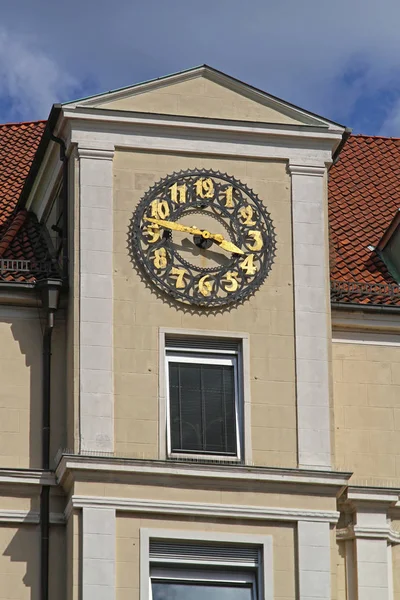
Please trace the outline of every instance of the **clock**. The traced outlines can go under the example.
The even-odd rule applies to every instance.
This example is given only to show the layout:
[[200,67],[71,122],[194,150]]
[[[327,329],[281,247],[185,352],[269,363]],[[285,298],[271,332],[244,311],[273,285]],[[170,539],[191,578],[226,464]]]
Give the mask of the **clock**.
[[175,173],[160,180],[145,193],[132,218],[130,233],[131,254],[145,275],[155,287],[181,303],[208,308],[214,308],[239,302],[255,292],[266,278],[272,266],[276,250],[275,233],[269,213],[257,195],[239,180],[218,171],[196,169]]

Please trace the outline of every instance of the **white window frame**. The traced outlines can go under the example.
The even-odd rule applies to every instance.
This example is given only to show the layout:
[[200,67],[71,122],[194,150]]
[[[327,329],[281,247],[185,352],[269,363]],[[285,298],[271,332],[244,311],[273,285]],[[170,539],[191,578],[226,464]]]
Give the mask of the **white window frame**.
[[[197,330],[166,327],[159,327],[159,417],[158,421],[159,443],[159,460],[168,460],[167,431],[167,394],[168,390],[166,378],[166,367],[165,363],[166,349],[166,336],[193,337],[227,340],[236,340],[240,349],[238,357],[238,376],[241,408],[240,413],[242,420],[239,424],[241,445],[241,462],[247,465],[252,465],[251,418],[250,368],[250,346],[248,333],[206,330]],[[216,455],[191,455],[191,459],[207,460],[207,456],[215,462]],[[232,462],[235,458],[222,456],[219,460],[223,462],[228,460]],[[211,353],[219,353],[214,348]],[[222,350],[222,354],[227,354],[226,350]],[[190,457],[186,453],[185,458]]]
[[[257,588],[257,600],[273,600],[273,555],[272,536],[237,534],[229,534],[223,533],[166,529],[154,529],[140,528],[140,600],[151,600],[152,596],[151,587],[151,578],[153,573],[157,577],[160,567],[157,566],[157,561],[150,561],[150,539],[166,539],[172,543],[178,540],[202,543],[214,543],[230,545],[257,546],[260,553],[260,563],[258,569],[249,569],[238,563],[234,569],[223,562],[215,564],[215,558],[208,568],[207,564],[201,569],[204,577],[203,581],[234,582],[234,576],[238,577],[237,581],[244,581],[244,577],[249,576],[248,580],[256,583],[253,589]],[[185,577],[185,571],[190,580],[190,564],[182,560],[181,568],[178,560],[171,563],[170,579],[182,581]],[[163,560],[165,569],[169,569]]]
[[[243,418],[242,417],[242,405],[240,389],[241,387],[241,371],[240,367],[241,354],[240,350],[229,354],[225,351],[214,351],[208,350],[200,351],[197,349],[175,349],[169,346],[165,353],[165,367],[166,393],[167,451],[169,457],[174,458],[188,458],[187,457],[224,460],[230,461],[235,460],[240,461],[242,456],[242,438],[241,434]],[[232,366],[234,370],[235,415],[236,439],[236,454],[231,455],[214,453],[176,452],[172,452],[171,445],[170,395],[169,374],[169,365],[172,363],[182,363],[200,365]]]

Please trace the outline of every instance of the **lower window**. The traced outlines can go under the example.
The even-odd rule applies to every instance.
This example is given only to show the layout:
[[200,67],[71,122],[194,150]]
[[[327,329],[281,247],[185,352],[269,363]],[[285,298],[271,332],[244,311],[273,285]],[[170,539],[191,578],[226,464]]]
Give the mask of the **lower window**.
[[257,600],[256,578],[254,572],[246,572],[210,570],[183,569],[177,570],[159,568],[151,570],[151,586],[152,600]]
[[150,595],[151,600],[264,600],[263,591],[263,546],[254,544],[226,543],[186,539],[185,540],[165,539],[149,539]]

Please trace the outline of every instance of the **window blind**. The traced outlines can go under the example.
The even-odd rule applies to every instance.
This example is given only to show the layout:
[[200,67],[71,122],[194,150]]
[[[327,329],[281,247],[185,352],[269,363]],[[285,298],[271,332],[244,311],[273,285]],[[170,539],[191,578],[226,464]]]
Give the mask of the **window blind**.
[[195,542],[159,540],[154,539],[150,541],[150,561],[161,563],[180,563],[184,562],[188,564],[203,565],[218,565],[231,566],[238,565],[245,567],[257,568],[260,564],[260,547],[253,545],[227,544],[204,542]]
[[197,350],[213,352],[213,351],[231,353],[239,353],[240,342],[235,339],[231,339],[227,338],[223,339],[215,337],[186,336],[184,337],[180,336],[166,335],[165,338],[165,343],[167,350],[175,349],[190,350]]
[[236,417],[235,394],[235,374],[233,366],[173,362],[169,364],[171,451],[176,452],[208,453],[230,455],[236,455]]

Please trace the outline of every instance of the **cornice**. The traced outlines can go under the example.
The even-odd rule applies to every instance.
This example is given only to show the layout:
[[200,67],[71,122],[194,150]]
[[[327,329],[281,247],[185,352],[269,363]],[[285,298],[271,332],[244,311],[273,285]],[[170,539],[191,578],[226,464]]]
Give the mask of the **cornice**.
[[[36,524],[40,524],[40,515],[39,511],[19,510],[0,510],[0,523],[13,523]],[[50,523],[56,525],[65,525],[65,520],[64,515],[60,513],[50,513]]]
[[139,513],[170,515],[177,515],[193,517],[197,516],[213,518],[246,519],[268,521],[288,521],[292,522],[305,521],[311,521],[326,522],[334,524],[338,521],[339,515],[338,511],[327,511],[300,509],[278,508],[218,504],[163,501],[158,501],[147,499],[139,499],[72,495],[65,511],[67,521],[73,509],[79,509],[88,507],[95,508],[111,508],[117,511]]
[[98,474],[99,478],[104,477],[105,473],[128,475],[150,475],[162,477],[178,477],[227,481],[257,482],[291,484],[328,487],[332,489],[332,494],[339,495],[348,482],[352,473],[298,469],[287,469],[230,465],[201,464],[197,463],[189,464],[167,461],[127,459],[112,457],[79,455],[63,454],[56,470],[57,481],[63,483],[69,474],[73,476],[90,472]]
[[355,502],[365,502],[380,503],[393,505],[399,501],[400,489],[390,488],[362,487],[357,486],[349,486],[347,490],[347,500]]
[[400,533],[389,526],[381,528],[377,527],[369,527],[353,525],[350,525],[345,528],[339,529],[336,532],[336,537],[337,541],[344,541],[363,538],[366,539],[377,539],[386,540],[392,544],[400,544]]
[[36,470],[30,469],[8,469],[2,468],[0,471],[0,485],[7,484],[17,485],[24,484],[40,486],[44,485],[49,486],[55,486],[56,484],[55,474],[49,471]]
[[305,159],[324,165],[332,161],[332,152],[342,138],[342,132],[323,127],[224,120],[137,112],[64,107],[62,129],[67,125],[69,144],[85,145],[89,141],[98,140],[99,148],[103,146],[102,139],[121,147],[142,148],[150,151],[158,149],[176,151],[180,150],[211,153],[213,146],[218,145],[219,154],[230,153],[222,147],[235,145],[235,152],[242,156],[246,155],[285,159],[292,158],[293,162],[300,162]]
[[[341,310],[336,310],[334,302],[332,305],[332,326],[333,332],[338,331],[345,331],[349,332],[356,331],[400,334],[400,321],[397,315],[375,312],[363,312],[363,308],[362,304],[358,309],[349,308],[348,310],[339,309]],[[400,307],[398,311],[400,315]]]

